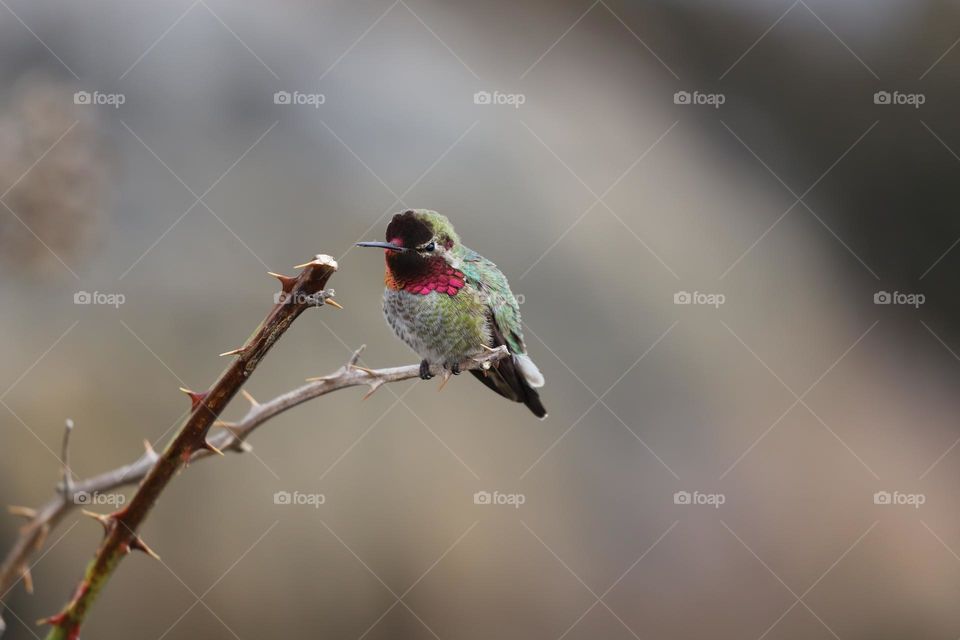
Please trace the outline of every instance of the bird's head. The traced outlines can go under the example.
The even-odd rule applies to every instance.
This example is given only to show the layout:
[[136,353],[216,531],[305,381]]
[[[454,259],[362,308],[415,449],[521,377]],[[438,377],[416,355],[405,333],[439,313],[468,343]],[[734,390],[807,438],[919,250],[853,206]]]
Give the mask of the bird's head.
[[436,212],[423,209],[403,211],[394,215],[386,230],[386,242],[359,242],[356,246],[379,248],[385,249],[388,268],[393,272],[404,275],[416,273],[427,269],[441,260],[448,264],[452,262],[460,241],[452,225],[446,217]]

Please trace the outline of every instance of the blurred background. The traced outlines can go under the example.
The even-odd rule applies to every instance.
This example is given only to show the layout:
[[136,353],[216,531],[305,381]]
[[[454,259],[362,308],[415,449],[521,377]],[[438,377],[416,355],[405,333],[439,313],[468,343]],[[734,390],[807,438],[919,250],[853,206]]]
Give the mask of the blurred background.
[[[960,633],[960,483],[958,270],[960,7],[948,0],[652,2],[558,0],[520,3],[413,0],[77,2],[2,0],[0,15],[0,504],[38,505],[54,491],[64,419],[75,420],[72,465],[82,478],[136,459],[144,439],[165,444],[188,407],[177,387],[205,388],[225,365],[216,355],[241,344],[269,309],[276,286],[265,271],[286,272],[322,251],[340,260],[332,285],[345,309],[307,312],[246,385],[261,402],[336,368],[362,343],[367,367],[416,363],[381,317],[382,257],[351,243],[382,238],[390,214],[414,206],[449,215],[467,244],[499,264],[521,296],[528,349],[546,376],[544,423],[462,376],[437,393],[436,381],[390,385],[362,403],[363,389],[341,391],[283,414],[253,435],[253,453],[194,464],[167,490],[142,532],[163,563],[136,554],[123,562],[89,618],[83,637],[98,638],[633,638],[804,639],[956,638]],[[102,532],[76,511],[54,531],[33,570],[35,594],[18,585],[3,596],[8,640],[41,636],[33,621],[56,612],[69,597]],[[322,497],[323,505],[276,504],[277,492]],[[21,521],[0,517],[0,548],[13,544]],[[481,491],[512,497],[517,506],[474,504]],[[227,417],[246,411],[240,398]]]

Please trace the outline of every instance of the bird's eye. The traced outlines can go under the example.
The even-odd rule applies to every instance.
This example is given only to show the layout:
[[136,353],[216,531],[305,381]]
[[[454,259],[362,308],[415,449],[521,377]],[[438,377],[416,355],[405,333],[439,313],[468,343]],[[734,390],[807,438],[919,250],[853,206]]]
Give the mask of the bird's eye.
[[426,245],[422,246],[422,250],[426,252],[431,252],[435,250],[435,243],[436,242],[432,241]]

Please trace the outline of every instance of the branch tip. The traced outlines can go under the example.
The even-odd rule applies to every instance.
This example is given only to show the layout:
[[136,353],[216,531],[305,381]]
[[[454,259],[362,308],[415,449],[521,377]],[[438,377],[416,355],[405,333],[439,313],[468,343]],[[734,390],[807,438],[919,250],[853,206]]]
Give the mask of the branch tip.
[[72,474],[69,461],[69,449],[70,439],[74,426],[73,420],[69,418],[65,420],[65,428],[62,443],[61,457],[62,467],[62,473],[61,490],[64,497],[70,496],[73,492]]
[[24,587],[28,594],[34,594],[34,586],[31,571],[29,567],[24,567],[21,575],[24,585]]
[[348,366],[356,364],[359,360],[361,354],[365,349],[367,345],[363,344],[355,350],[348,361]]

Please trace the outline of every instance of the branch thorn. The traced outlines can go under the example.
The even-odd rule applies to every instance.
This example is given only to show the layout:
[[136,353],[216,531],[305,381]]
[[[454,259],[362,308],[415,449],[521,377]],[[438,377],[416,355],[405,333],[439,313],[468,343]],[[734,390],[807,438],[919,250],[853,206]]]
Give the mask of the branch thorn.
[[140,536],[134,537],[129,546],[130,549],[140,551],[146,554],[150,557],[160,562],[160,557],[146,544]]
[[357,365],[353,363],[350,363],[350,367],[364,372],[369,375],[376,376],[377,374],[375,371],[369,368]]
[[82,511],[83,515],[87,516],[99,522],[104,528],[105,532],[108,532],[111,522],[111,516],[98,513],[94,512],[84,509]]
[[362,400],[365,400],[372,396],[383,384],[382,380],[377,379],[370,383],[370,389],[362,398]]
[[52,616],[38,620],[37,624],[41,625],[60,626],[65,622],[67,617],[65,613],[59,613]]
[[268,272],[268,274],[278,279],[280,282],[284,293],[289,293],[293,288],[296,283],[297,279],[296,278],[273,272]]
[[186,388],[180,386],[179,390],[189,396],[191,401],[191,410],[195,409],[203,402],[206,397],[207,393],[205,392],[196,392]]
[[224,456],[223,452],[208,441],[204,441],[202,448],[207,450],[217,455]]
[[342,310],[345,308],[331,297],[324,297],[324,303],[328,305],[332,306],[338,309]]
[[33,594],[34,590],[33,582],[31,572],[29,567],[24,567],[21,574],[24,583],[24,587],[28,594]]
[[442,379],[439,386],[437,390],[438,392],[442,391],[451,378],[450,372],[445,370],[442,375]]
[[38,513],[35,509],[23,506],[11,505],[7,507],[10,514],[30,520],[34,519]]
[[246,347],[242,347],[227,351],[219,354],[219,357],[222,357],[242,354]]
[[151,444],[148,439],[144,439],[143,443],[145,451],[145,454],[149,459],[154,460],[159,456]]
[[240,392],[243,396],[252,406],[257,407],[261,405],[246,389],[241,389]]

